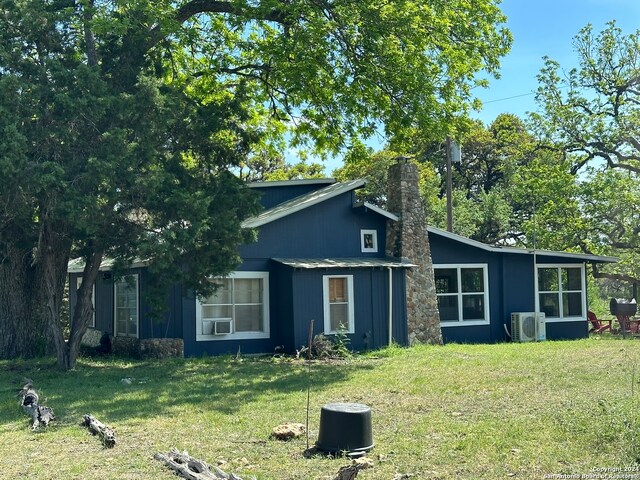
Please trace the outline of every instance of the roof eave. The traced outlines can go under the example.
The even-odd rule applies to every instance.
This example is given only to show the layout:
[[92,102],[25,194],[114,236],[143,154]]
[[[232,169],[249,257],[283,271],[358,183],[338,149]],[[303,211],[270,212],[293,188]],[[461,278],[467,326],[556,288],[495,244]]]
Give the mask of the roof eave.
[[366,202],[358,202],[354,203],[353,208],[363,208],[368,209],[389,219],[393,221],[399,221],[399,217],[394,214],[383,209],[375,205],[365,201]]
[[[344,193],[360,188],[366,184],[366,181],[362,179],[357,179],[347,182],[343,182],[330,185],[324,189],[336,188],[335,190],[324,195],[320,195],[316,198],[312,198],[308,201],[302,202],[295,204],[295,199],[290,200],[292,207],[283,209],[281,204],[277,205],[272,208],[265,211],[258,215],[245,220],[241,224],[242,228],[256,228],[280,219],[310,207],[328,200]],[[323,189],[322,189],[311,193],[319,194]],[[335,187],[341,185],[345,188],[342,189]],[[300,196],[305,197],[306,195]]]
[[578,253],[533,249],[529,249],[513,247],[491,246],[475,240],[434,227],[427,227],[428,232],[436,234],[465,244],[477,248],[487,251],[497,253],[532,254],[560,257],[579,259],[590,262],[603,263],[618,263],[617,257]]

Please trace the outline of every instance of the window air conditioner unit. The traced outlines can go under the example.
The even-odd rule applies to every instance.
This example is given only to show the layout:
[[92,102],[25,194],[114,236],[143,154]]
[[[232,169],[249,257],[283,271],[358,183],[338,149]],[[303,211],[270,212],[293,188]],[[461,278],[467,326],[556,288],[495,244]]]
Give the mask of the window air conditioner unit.
[[515,342],[529,342],[536,341],[537,337],[536,333],[537,327],[536,317],[534,312],[517,312],[511,314],[511,330],[512,340]]
[[226,319],[224,320],[218,320],[214,322],[214,328],[213,335],[221,335],[230,334],[232,329],[232,323],[231,319]]

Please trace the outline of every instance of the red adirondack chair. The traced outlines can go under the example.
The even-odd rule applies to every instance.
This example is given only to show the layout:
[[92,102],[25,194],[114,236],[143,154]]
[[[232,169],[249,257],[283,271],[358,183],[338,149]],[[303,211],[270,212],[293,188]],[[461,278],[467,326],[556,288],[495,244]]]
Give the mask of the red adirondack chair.
[[613,319],[602,320],[598,319],[594,312],[588,311],[588,321],[590,321],[592,325],[590,329],[589,328],[589,333],[593,333],[598,334],[602,333],[607,330],[611,332]]

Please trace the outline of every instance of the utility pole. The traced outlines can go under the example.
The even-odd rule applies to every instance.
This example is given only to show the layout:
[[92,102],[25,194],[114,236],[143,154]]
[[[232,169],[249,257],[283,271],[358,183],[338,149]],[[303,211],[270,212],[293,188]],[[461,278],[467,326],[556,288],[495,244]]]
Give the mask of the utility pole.
[[445,142],[446,156],[446,193],[447,231],[449,232],[453,232],[452,223],[452,165],[451,142],[451,139],[448,135]]

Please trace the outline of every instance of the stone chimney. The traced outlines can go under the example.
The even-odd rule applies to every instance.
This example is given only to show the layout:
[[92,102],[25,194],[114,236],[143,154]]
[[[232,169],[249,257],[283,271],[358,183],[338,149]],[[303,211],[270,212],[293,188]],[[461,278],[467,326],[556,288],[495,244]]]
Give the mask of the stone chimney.
[[442,344],[442,338],[435,286],[433,266],[431,256],[424,210],[419,192],[419,176],[417,166],[404,157],[398,157],[397,162],[389,168],[388,178],[387,211],[399,216],[399,222],[389,220],[387,225],[386,254],[391,257],[404,258],[417,265],[407,270],[407,313],[409,344],[421,343]]

